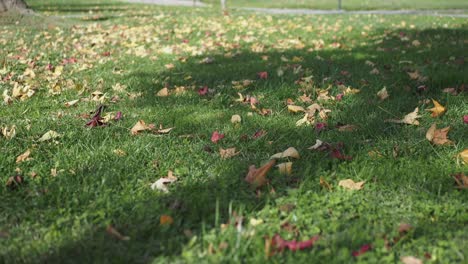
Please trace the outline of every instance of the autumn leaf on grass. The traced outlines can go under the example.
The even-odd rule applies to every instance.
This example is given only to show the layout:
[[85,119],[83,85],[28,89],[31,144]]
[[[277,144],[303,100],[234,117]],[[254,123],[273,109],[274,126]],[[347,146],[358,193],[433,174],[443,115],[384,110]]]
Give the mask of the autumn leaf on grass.
[[377,95],[380,99],[382,101],[388,98],[389,96],[388,92],[387,91],[386,87],[382,88],[377,94]]
[[415,257],[411,256],[404,256],[400,257],[401,262],[404,264],[423,264],[423,261]]
[[402,123],[412,125],[419,125],[419,121],[416,119],[421,117],[422,116],[418,115],[419,108],[417,106],[414,111],[404,116],[404,118],[400,120],[398,119],[389,119],[385,120],[385,122],[400,123]]
[[103,126],[106,124],[103,122],[103,118],[101,116],[102,113],[104,108],[104,105],[100,105],[97,109],[95,113],[91,119],[91,120],[87,122],[85,126],[92,127]]
[[252,185],[253,187],[258,188],[266,184],[267,182],[266,176],[269,170],[275,165],[276,161],[274,160],[270,160],[270,161],[261,167],[257,169],[254,164],[249,167],[249,171],[246,177],[245,176],[245,181],[246,181]]
[[212,134],[211,139],[212,142],[216,144],[219,140],[223,139],[225,136],[224,134],[220,134],[218,131],[214,131]]
[[354,251],[352,252],[352,256],[357,257],[364,254],[368,251],[372,249],[372,246],[370,244],[366,244],[362,246],[361,247],[358,251]]
[[38,142],[42,142],[57,138],[61,136],[62,135],[56,132],[57,131],[50,130],[47,132],[42,136],[38,140]]
[[280,174],[287,175],[289,175],[288,176],[292,174],[292,162],[287,162],[279,164],[275,167],[278,167]]
[[160,218],[160,224],[161,226],[168,225],[172,225],[174,221],[172,217],[168,215],[161,215]]
[[464,115],[463,118],[463,122],[466,124],[468,124],[468,115]]
[[462,189],[468,189],[468,176],[464,176],[466,175],[463,173],[459,173],[454,175],[453,176],[453,177],[457,184],[457,188]]
[[167,185],[176,181],[177,181],[177,177],[174,176],[172,171],[170,169],[168,172],[168,176],[164,177],[163,177],[159,179],[151,185],[151,189],[153,190],[157,190],[156,189],[164,192],[167,193],[169,192]]
[[2,127],[2,131],[1,131],[3,136],[7,139],[10,140],[16,135],[16,127],[17,126],[13,125],[9,128],[10,127]]
[[278,153],[275,154],[270,157],[270,159],[278,159],[285,158],[289,157],[299,159],[300,157],[299,152],[293,147],[289,147],[289,148],[282,152]]
[[457,156],[461,158],[464,163],[468,165],[468,149],[466,149],[464,150],[457,155]]
[[432,99],[432,101],[434,105],[434,107],[430,109],[428,109],[426,110],[432,112],[431,116],[434,117],[438,117],[442,115],[442,114],[446,112],[446,108],[444,107],[439,103],[436,100]]
[[139,132],[147,130],[153,130],[155,127],[155,125],[153,124],[146,125],[146,124],[143,120],[139,120],[131,129],[131,131],[130,131],[132,135],[137,135]]
[[16,163],[18,163],[26,161],[32,159],[28,156],[30,156],[31,152],[29,149],[27,150],[22,154],[20,155],[16,158]]
[[9,177],[6,183],[6,187],[11,190],[14,190],[18,188],[19,186],[24,184],[24,180],[23,176],[19,175],[14,175],[16,176]]
[[442,129],[436,129],[436,125],[434,122],[429,129],[426,134],[426,139],[430,141],[432,143],[436,145],[452,145],[455,143],[453,142],[447,138],[447,135],[451,127],[447,127]]
[[70,107],[75,105],[81,100],[77,99],[75,100],[73,100],[65,103],[66,108],[67,107]]
[[169,90],[168,88],[164,88],[160,90],[159,90],[156,95],[159,97],[165,97],[169,96]]
[[355,182],[351,179],[345,179],[347,180],[343,180],[339,181],[338,185],[346,189],[353,190],[361,190],[363,187],[365,183],[365,181]]
[[301,106],[293,105],[289,105],[287,106],[288,110],[289,111],[293,113],[303,112],[306,110]]
[[237,115],[232,115],[231,119],[231,123],[235,124],[237,123],[241,123],[241,116],[236,114]]
[[198,94],[201,96],[203,96],[207,94],[208,92],[208,88],[209,87],[205,86],[199,89],[198,90]]
[[260,80],[261,79],[267,79],[268,77],[268,72],[264,71],[262,72],[258,72],[257,74]]
[[110,235],[117,239],[122,241],[126,241],[130,240],[130,237],[126,236],[124,236],[111,225],[108,225],[107,229],[106,227],[106,232]]
[[236,148],[234,147],[232,148],[225,149],[221,148],[220,147],[219,152],[222,159],[226,159],[230,158],[239,154],[241,152],[236,152]]
[[285,250],[285,249],[289,249],[291,251],[303,250],[309,248],[311,248],[314,244],[320,238],[318,235],[314,236],[307,240],[303,241],[290,240],[290,241],[283,239],[279,234],[275,234],[271,240],[271,245],[276,252],[281,252]]
[[332,191],[332,187],[325,179],[325,178],[321,176],[320,179],[320,183],[319,181],[321,187],[328,189],[330,191]]

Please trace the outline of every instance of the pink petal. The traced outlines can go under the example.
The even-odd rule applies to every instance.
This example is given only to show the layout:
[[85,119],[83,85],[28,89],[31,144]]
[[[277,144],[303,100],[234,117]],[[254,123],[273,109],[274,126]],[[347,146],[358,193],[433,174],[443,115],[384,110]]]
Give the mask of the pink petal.
[[465,115],[463,118],[464,123],[467,124],[468,124],[468,115]]

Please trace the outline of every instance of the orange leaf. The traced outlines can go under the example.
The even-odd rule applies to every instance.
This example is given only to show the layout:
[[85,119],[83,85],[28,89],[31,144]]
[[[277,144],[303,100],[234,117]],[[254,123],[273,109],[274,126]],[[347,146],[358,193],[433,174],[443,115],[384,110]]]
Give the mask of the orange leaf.
[[174,221],[172,217],[168,215],[162,215],[160,218],[160,225],[172,225]]
[[442,114],[446,112],[446,108],[444,107],[439,103],[436,100],[432,99],[432,101],[434,105],[434,107],[430,109],[428,109],[426,110],[432,112],[431,116],[434,117],[438,117],[442,115]]
[[455,143],[453,142],[447,138],[447,133],[449,132],[450,128],[451,127],[447,127],[442,129],[436,129],[436,125],[434,122],[429,129],[426,134],[426,139],[427,139],[432,143],[436,145],[452,145]]
[[253,186],[257,188],[262,186],[266,184],[267,182],[266,175],[271,168],[275,165],[276,161],[271,159],[268,163],[257,169],[254,164],[249,167],[249,171],[245,179],[245,180]]

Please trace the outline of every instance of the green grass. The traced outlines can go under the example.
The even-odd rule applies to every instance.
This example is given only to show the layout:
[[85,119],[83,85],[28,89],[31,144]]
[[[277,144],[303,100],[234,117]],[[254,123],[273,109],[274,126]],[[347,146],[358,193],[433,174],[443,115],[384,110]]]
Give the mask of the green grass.
[[[451,0],[447,1],[429,0],[414,0],[410,1],[400,0],[392,0],[388,1],[376,0],[342,0],[342,8],[346,10],[355,10],[394,9],[468,9],[468,3],[463,0]],[[277,0],[273,1],[269,0],[227,0],[227,5],[233,7],[250,7],[273,8],[297,8],[320,9],[337,9],[338,5],[338,0]],[[204,2],[216,5],[219,5],[219,0],[204,0]]]
[[[50,263],[132,263],[136,262],[175,263],[265,262],[265,238],[280,233],[284,238],[303,240],[320,233],[321,238],[313,248],[297,252],[286,251],[267,258],[271,263],[398,263],[401,256],[430,257],[426,263],[467,263],[468,192],[455,188],[451,174],[468,171],[455,156],[468,147],[467,129],[461,118],[468,113],[466,92],[455,96],[442,92],[443,88],[467,85],[466,52],[467,24],[465,19],[417,16],[270,16],[233,12],[230,17],[220,17],[213,10],[119,5],[114,8],[82,12],[82,16],[67,18],[23,17],[6,21],[0,28],[0,80],[11,74],[11,80],[30,85],[36,92],[30,99],[0,106],[0,127],[16,125],[16,136],[10,140],[0,136],[0,180],[4,187],[9,177],[20,173],[26,182],[14,190],[0,187],[0,262],[9,263],[45,262]],[[319,133],[311,126],[296,127],[295,123],[304,115],[289,113],[285,103],[288,98],[305,107],[311,104],[297,100],[305,91],[315,101],[318,90],[330,87],[329,94],[335,96],[341,92],[338,82],[361,90],[359,94],[346,94],[341,101],[318,102],[330,110],[327,129]],[[302,156],[293,162],[293,175],[284,177],[275,167],[268,175],[271,184],[262,188],[259,197],[244,180],[250,165],[261,166],[274,154],[292,146],[296,148]],[[98,104],[90,99],[97,89],[107,94],[105,113],[122,111],[123,119],[104,127],[88,128],[82,115],[94,111]],[[354,157],[350,162],[332,159],[325,153],[307,150],[318,139],[333,143],[344,142],[344,154]],[[452,146],[433,146],[425,138],[426,131],[434,121],[439,127],[452,126],[448,137],[456,143]],[[174,128],[167,136],[144,133],[133,137],[129,130],[138,120]],[[259,98],[259,108],[272,109],[272,115],[260,116],[247,105],[236,102],[238,92]],[[171,169],[179,180],[170,185],[168,194],[150,190],[150,184],[166,174]],[[419,106],[421,117],[419,126],[385,123],[386,119],[402,117]],[[58,8],[36,2],[30,5],[51,15],[61,15],[70,11],[68,4]],[[347,178],[367,183],[361,191],[348,191],[338,186],[338,181]],[[436,99],[449,110],[442,117],[432,118],[426,110],[433,106],[427,99]],[[389,249],[384,242],[398,236],[398,227],[403,222],[414,227]],[[184,94],[158,98],[155,93],[166,86],[172,90],[182,85],[188,90]],[[223,161],[218,154],[218,148],[236,147],[241,154]],[[61,75],[53,77],[46,66],[58,66],[71,57],[78,62],[65,65]],[[109,223],[131,240],[121,242],[105,232]],[[37,142],[50,129],[63,135],[54,141]],[[240,90],[233,88],[232,81],[254,79],[254,84]],[[350,254],[365,244],[372,244],[372,249],[356,259]],[[337,124],[354,124],[360,128],[353,132],[341,132],[336,129]],[[406,72],[417,70],[428,79],[423,82],[411,80]],[[28,149],[32,150],[31,160],[15,164],[15,158]],[[216,129],[227,136],[217,144],[210,142],[211,133]],[[171,226],[160,226],[161,215],[170,215],[175,220]],[[375,94],[385,86],[391,97],[381,102]],[[36,78],[22,76],[32,59]],[[331,191],[324,190],[318,182],[322,176],[334,187]],[[0,81],[0,92],[14,88],[10,81]],[[61,85],[61,94],[50,94],[51,82]],[[242,123],[236,126],[229,121],[234,113],[242,116]],[[205,85],[214,91],[201,97],[196,90]],[[296,81],[310,75],[313,82],[302,86]],[[76,99],[82,99],[75,107],[65,108],[64,103]],[[242,232],[235,227],[236,216],[242,216]],[[280,227],[286,222],[296,227],[296,233]],[[256,74],[267,70],[269,79],[259,80]],[[116,91],[112,88],[117,82],[127,87],[125,91]],[[263,128],[265,136],[253,140],[252,135]],[[206,56],[214,59],[213,64],[199,64]],[[251,226],[251,218],[264,220],[261,225]],[[420,84],[429,88],[424,92],[417,92]],[[127,155],[119,156],[113,152],[122,149]],[[285,74],[279,77],[276,72],[281,66]],[[116,95],[121,99],[114,103],[108,100]],[[375,67],[381,74],[370,74]]]

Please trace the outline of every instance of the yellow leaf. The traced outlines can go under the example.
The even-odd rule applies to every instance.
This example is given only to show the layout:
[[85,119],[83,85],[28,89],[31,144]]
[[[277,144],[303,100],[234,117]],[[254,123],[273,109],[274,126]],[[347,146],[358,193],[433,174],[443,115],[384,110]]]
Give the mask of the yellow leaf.
[[57,131],[50,130],[49,131],[45,133],[42,137],[37,140],[40,142],[47,141],[61,136],[62,135],[56,132]]
[[241,123],[241,116],[239,115],[233,115],[231,118],[231,123],[235,124],[236,123]]
[[156,95],[159,97],[167,97],[169,95],[169,91],[168,88],[164,88],[160,90],[159,90]]
[[287,175],[289,175],[288,176],[292,174],[292,162],[287,162],[279,164],[277,166],[279,170],[280,174]]
[[343,180],[339,181],[338,185],[346,189],[353,190],[361,190],[363,187],[365,183],[365,181],[355,182],[351,179],[345,179],[347,180]]
[[298,159],[300,158],[300,156],[297,150],[293,147],[289,147],[289,148],[282,152],[274,154],[274,155],[269,158],[272,159],[277,159],[290,157]]
[[29,155],[30,157],[31,151],[29,149],[27,150],[22,154],[20,155],[16,158],[16,163],[24,162],[25,161],[30,160]]
[[288,111],[295,113],[300,112],[304,112],[305,110],[302,106],[290,105],[286,106],[288,107]]
[[468,149],[466,149],[464,150],[458,154],[459,158],[460,156],[461,158],[465,164],[468,164]]
[[446,108],[444,107],[439,103],[436,100],[432,99],[432,101],[434,105],[434,107],[430,109],[428,109],[426,110],[432,112],[431,116],[434,117],[438,117],[442,115],[442,114],[446,112]]

